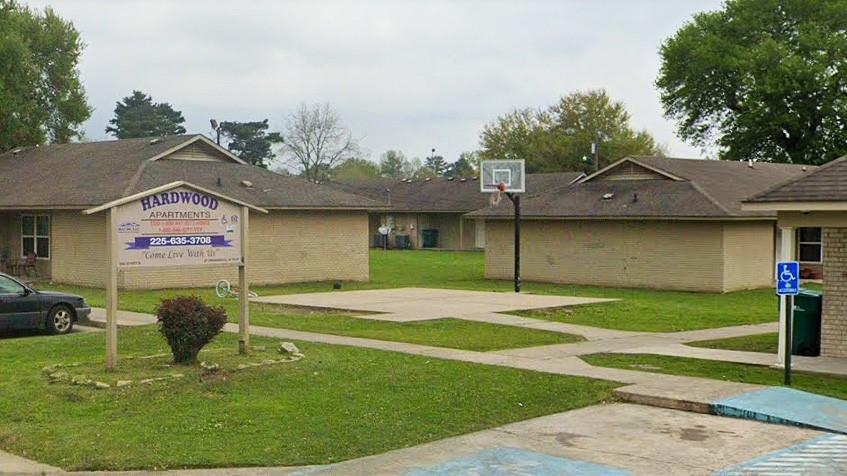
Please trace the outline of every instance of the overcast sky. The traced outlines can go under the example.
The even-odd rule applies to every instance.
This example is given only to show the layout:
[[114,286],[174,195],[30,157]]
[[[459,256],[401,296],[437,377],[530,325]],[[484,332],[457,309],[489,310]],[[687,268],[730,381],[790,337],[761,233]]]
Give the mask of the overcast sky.
[[576,90],[602,87],[627,105],[635,128],[650,130],[673,156],[698,157],[701,151],[678,140],[672,123],[663,117],[654,83],[658,69],[658,46],[696,12],[719,8],[719,0],[619,0],[476,2],[395,1],[391,2],[151,1],[22,0],[35,7],[50,5],[62,16],[73,21],[87,45],[81,63],[82,76],[94,113],[84,127],[90,139],[102,139],[116,101],[138,88],[184,112],[188,131],[210,134],[208,120],[257,120],[267,118],[276,129],[299,103],[330,103],[375,161],[386,149],[400,149],[410,157],[425,157],[433,147],[451,162],[460,152],[476,149],[483,124],[516,107],[541,107],[554,103],[560,96]]

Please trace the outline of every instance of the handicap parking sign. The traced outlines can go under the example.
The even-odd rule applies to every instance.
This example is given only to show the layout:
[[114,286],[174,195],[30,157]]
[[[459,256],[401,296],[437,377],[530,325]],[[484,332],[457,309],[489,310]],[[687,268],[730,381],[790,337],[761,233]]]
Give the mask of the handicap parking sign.
[[795,261],[785,261],[783,262],[778,262],[776,272],[776,290],[778,295],[798,295],[800,290],[799,262]]

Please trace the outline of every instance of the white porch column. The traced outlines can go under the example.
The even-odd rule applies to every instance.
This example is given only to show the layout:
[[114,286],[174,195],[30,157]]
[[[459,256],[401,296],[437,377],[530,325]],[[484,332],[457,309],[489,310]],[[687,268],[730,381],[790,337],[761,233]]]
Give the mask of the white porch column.
[[[780,367],[784,367],[786,347],[785,343],[787,316],[788,310],[786,304],[787,300],[785,296],[779,296],[779,335],[778,350],[776,366]],[[795,229],[792,227],[780,227],[781,237],[781,245],[779,253],[778,261],[790,261],[794,260],[795,254]]]

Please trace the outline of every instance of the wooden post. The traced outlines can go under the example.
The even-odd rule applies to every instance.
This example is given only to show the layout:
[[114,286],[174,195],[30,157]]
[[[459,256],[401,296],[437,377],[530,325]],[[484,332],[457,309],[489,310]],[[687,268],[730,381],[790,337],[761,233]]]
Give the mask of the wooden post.
[[240,310],[239,327],[239,353],[246,354],[249,348],[249,285],[247,264],[249,249],[249,229],[248,225],[249,215],[249,207],[242,206],[240,231],[241,235],[241,249],[242,259],[239,268],[239,306]]
[[106,368],[110,371],[114,370],[117,364],[117,320],[118,300],[117,281],[118,271],[117,252],[115,228],[117,211],[116,207],[109,208],[107,219],[107,232],[106,236],[107,244],[107,272],[106,295],[107,306],[106,311]]

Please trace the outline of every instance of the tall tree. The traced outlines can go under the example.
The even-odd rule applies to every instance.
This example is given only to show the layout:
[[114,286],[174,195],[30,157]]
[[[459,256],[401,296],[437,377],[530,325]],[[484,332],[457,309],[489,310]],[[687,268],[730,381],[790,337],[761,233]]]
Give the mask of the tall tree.
[[660,48],[661,67],[657,82],[666,115],[678,121],[679,135],[688,142],[699,146],[716,145],[721,158],[735,160],[748,159],[809,164],[820,164],[847,153],[847,37],[847,0],[727,0],[721,10],[697,14]]
[[331,174],[333,179],[338,181],[351,180],[358,180],[380,177],[380,169],[377,164],[369,160],[362,158],[352,158],[345,161],[333,169]]
[[42,12],[28,8],[13,0],[0,0],[0,151],[22,146],[38,145],[47,142],[67,142],[82,135],[81,124],[90,117],[91,113],[79,75],[78,64],[84,45],[78,32],[70,21],[63,20],[49,6]]
[[484,160],[497,159],[526,159],[527,172],[588,171],[599,164],[592,164],[592,143],[599,144],[600,168],[627,155],[649,155],[662,154],[662,150],[648,132],[632,130],[629,115],[623,103],[611,99],[603,89],[572,93],[561,98],[559,102],[543,110],[518,109],[485,126],[481,136],[480,158]]
[[357,142],[336,113],[328,104],[308,106],[302,103],[287,119],[282,135],[282,146],[283,157],[305,177],[312,181],[324,181],[332,169],[347,160],[356,157],[358,150]]
[[433,154],[425,159],[424,166],[431,171],[434,176],[440,176],[444,174],[448,169],[448,164],[443,156],[434,154],[434,151]]
[[464,152],[460,154],[458,159],[448,167],[446,174],[451,176],[460,177],[470,177],[476,175],[478,170],[479,156],[478,152],[474,151],[475,152]]
[[393,150],[389,150],[382,154],[379,164],[380,170],[380,175],[384,177],[395,178],[399,179],[411,177],[415,171],[410,162],[401,151]]
[[106,127],[105,131],[120,139],[150,137],[158,137],[172,135],[184,134],[186,130],[182,125],[185,121],[181,112],[176,110],[168,103],[154,103],[152,97],[138,90],[134,90],[131,95],[124,98],[116,103],[115,117],[109,121],[110,125]]
[[227,144],[227,148],[240,158],[253,165],[264,168],[268,168],[270,162],[275,156],[272,148],[273,144],[282,143],[282,136],[277,132],[267,132],[269,127],[268,118],[261,121],[245,122],[225,121],[220,124],[220,132]]

